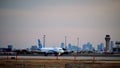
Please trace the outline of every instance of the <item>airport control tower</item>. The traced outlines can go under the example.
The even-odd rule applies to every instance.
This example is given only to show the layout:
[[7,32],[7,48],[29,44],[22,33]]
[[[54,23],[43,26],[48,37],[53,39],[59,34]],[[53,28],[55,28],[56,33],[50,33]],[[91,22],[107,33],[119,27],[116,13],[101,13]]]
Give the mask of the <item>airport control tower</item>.
[[106,52],[109,52],[110,50],[109,44],[110,42],[110,35],[106,35],[105,39],[106,43]]

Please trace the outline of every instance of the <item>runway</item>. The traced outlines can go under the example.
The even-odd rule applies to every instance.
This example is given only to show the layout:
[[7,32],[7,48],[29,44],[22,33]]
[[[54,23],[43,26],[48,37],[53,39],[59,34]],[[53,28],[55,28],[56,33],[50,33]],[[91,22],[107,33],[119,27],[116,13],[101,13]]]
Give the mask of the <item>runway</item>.
[[[102,61],[106,60],[104,61],[120,61],[120,57],[107,57],[109,56],[105,57],[104,56],[100,57],[102,56],[98,57],[100,56],[95,57],[91,56],[17,56],[17,59],[61,59],[62,61],[62,59],[75,60],[91,60]],[[0,56],[0,59],[8,59],[9,57],[9,59],[13,57],[16,58],[16,56]]]

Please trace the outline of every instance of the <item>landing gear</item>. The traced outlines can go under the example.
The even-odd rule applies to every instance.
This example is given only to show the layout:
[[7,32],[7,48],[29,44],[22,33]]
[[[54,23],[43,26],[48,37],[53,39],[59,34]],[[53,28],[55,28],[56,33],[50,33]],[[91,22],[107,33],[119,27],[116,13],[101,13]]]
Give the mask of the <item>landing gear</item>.
[[49,53],[44,53],[44,56],[47,56],[48,54]]
[[55,52],[53,53],[45,53],[44,51],[44,56],[49,56],[47,55],[54,56],[59,56],[63,54]]

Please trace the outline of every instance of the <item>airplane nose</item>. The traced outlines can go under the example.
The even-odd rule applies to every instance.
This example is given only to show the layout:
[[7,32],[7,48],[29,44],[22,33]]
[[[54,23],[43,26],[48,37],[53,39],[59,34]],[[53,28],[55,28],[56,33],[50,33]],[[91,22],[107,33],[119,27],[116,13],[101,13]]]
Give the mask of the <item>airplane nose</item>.
[[60,52],[65,52],[63,50]]

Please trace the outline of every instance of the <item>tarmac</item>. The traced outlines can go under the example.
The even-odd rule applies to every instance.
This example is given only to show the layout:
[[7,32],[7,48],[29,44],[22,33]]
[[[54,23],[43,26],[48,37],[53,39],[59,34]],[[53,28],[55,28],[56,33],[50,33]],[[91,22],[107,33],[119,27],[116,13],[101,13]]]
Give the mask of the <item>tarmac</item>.
[[94,60],[96,61],[88,60],[78,60],[64,59],[40,59],[36,58],[38,59],[32,58],[27,58],[29,59],[22,58],[15,60],[17,59],[13,59],[10,58],[6,59],[0,59],[0,68],[9,68],[7,67],[12,68],[120,68],[120,61],[98,61]]

